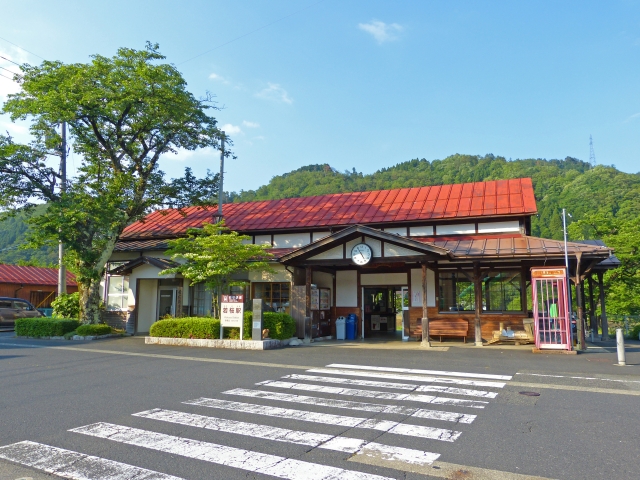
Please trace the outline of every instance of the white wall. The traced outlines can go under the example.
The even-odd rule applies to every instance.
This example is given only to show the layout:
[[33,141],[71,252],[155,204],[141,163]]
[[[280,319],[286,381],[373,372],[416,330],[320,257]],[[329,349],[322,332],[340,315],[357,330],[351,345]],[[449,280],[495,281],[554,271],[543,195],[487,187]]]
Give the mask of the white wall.
[[260,245],[265,245],[263,244],[271,245],[271,235],[258,235],[254,237],[255,241],[255,244]]
[[407,227],[392,227],[390,228],[385,228],[382,230],[388,233],[397,234],[398,234],[402,236],[407,236]]
[[478,223],[478,233],[485,233],[508,232],[520,232],[520,226],[519,221],[515,220],[513,221],[492,222],[482,223]]
[[402,247],[394,245],[389,243],[385,243],[384,248],[384,253],[385,257],[409,256],[420,255],[422,254],[417,251],[412,250]]
[[343,244],[338,246],[331,249],[309,258],[311,260],[334,259],[344,259]]
[[389,285],[408,286],[408,281],[406,273],[376,273],[374,274],[361,274],[360,280],[361,286],[368,286],[375,285],[384,286]]
[[431,236],[435,233],[434,232],[433,226],[418,226],[414,227],[410,227],[410,236]]
[[326,237],[330,235],[330,232],[328,231],[324,232],[313,232],[312,235],[312,239],[314,242],[322,238]]
[[138,323],[137,330],[138,333],[149,332],[150,327],[157,319],[157,304],[158,282],[157,280],[149,279],[144,279],[140,281],[140,290],[139,294],[140,304],[137,308]]
[[[422,307],[422,269],[411,269],[411,307]],[[427,306],[432,307],[436,307],[436,294],[435,275],[433,271],[427,268]]]
[[357,307],[358,304],[357,299],[358,292],[357,291],[357,271],[336,271],[336,307]]
[[[365,243],[371,248],[373,257],[381,257],[382,255],[382,244],[380,240],[374,239],[369,237],[365,237]],[[350,248],[347,251],[347,255],[350,256],[351,252]]]
[[463,234],[475,234],[475,223],[465,224],[443,225],[437,225],[436,232],[437,235]]
[[273,240],[273,247],[278,248],[294,248],[301,247],[310,243],[310,237],[309,233],[298,233],[296,234],[282,234],[274,235]]
[[287,271],[283,265],[272,263],[270,265],[274,271],[274,273],[270,273],[261,271],[249,271],[249,280],[252,282],[291,282],[291,274]]

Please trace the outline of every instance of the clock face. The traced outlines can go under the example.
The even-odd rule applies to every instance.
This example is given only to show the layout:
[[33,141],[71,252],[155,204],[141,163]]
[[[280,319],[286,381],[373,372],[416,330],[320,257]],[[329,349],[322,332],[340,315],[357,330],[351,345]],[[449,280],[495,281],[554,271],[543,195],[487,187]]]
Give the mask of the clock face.
[[371,260],[372,256],[372,251],[370,247],[365,243],[361,243],[354,246],[351,253],[351,257],[353,262],[358,265],[365,265]]

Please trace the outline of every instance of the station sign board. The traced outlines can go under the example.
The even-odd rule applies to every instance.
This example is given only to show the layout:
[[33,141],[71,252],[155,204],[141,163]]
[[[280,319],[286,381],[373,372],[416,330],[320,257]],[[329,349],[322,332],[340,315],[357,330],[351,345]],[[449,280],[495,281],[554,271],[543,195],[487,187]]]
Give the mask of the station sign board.
[[244,305],[244,295],[221,295],[221,304],[220,315],[221,327],[242,327],[243,323]]

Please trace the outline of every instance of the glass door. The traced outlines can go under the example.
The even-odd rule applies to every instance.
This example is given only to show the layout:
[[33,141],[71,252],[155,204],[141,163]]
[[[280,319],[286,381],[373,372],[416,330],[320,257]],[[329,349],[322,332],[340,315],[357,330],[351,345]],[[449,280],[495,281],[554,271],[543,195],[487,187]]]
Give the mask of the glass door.
[[158,295],[158,319],[162,319],[164,317],[168,315],[175,317],[175,312],[176,296],[177,288],[160,288]]

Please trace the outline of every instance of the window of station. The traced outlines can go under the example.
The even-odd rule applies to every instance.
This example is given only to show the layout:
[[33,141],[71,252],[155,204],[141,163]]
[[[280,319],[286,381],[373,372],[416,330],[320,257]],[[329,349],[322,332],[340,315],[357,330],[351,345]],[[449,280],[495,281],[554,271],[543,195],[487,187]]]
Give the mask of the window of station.
[[110,311],[118,311],[127,310],[128,290],[128,277],[116,276],[108,276],[107,305],[106,309]]
[[483,275],[482,291],[483,297],[483,310],[489,312],[522,312],[522,279],[520,271],[493,271]]
[[439,277],[439,310],[442,312],[458,312],[475,311],[475,290],[474,283],[466,276],[462,273],[458,272],[440,272]]
[[280,283],[253,283],[253,299],[262,299],[266,311],[271,311],[285,313],[290,313],[290,283],[286,282]]

